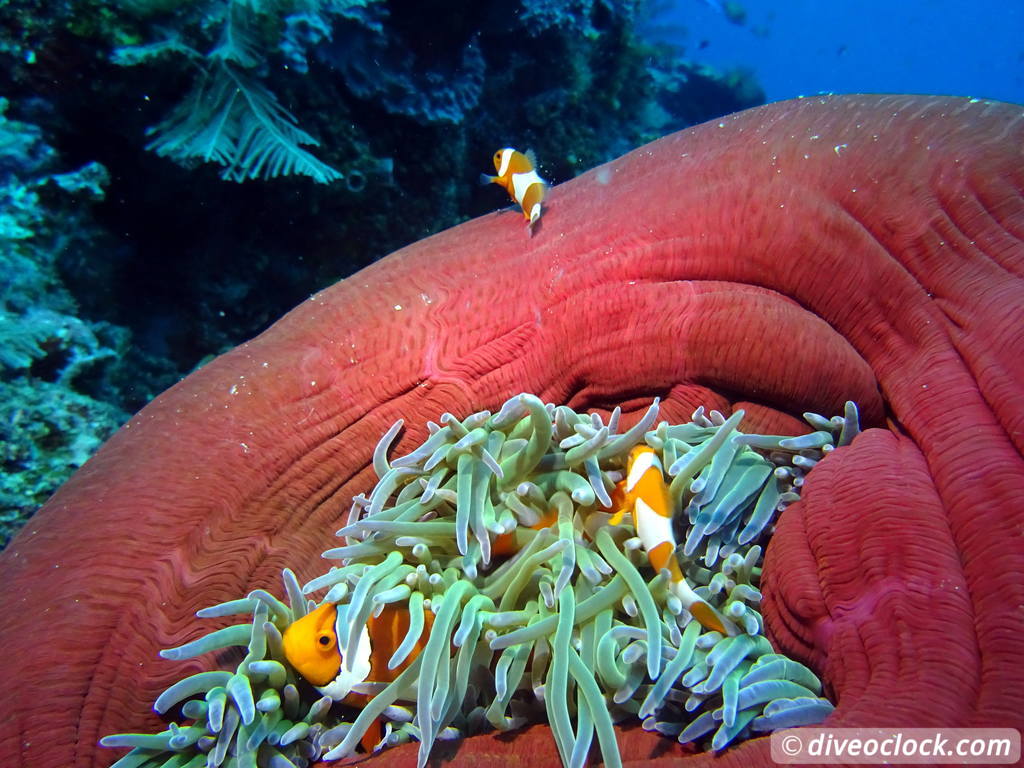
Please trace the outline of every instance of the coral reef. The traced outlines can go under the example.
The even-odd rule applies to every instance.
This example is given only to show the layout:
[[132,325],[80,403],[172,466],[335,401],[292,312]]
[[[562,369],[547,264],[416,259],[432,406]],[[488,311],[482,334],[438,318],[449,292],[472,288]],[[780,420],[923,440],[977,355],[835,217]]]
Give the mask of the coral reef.
[[[1024,603],[1022,409],[1024,233],[1024,120],[1019,107],[958,98],[849,96],[794,100],[737,114],[670,136],[554,188],[536,236],[524,239],[518,215],[494,213],[414,244],[304,301],[265,333],[204,366],[146,406],[73,476],[0,556],[0,676],[10,681],[0,725],[0,763],[34,765],[103,764],[117,755],[96,745],[107,733],[166,731],[151,702],[185,675],[237,666],[240,656],[173,662],[158,655],[237,621],[194,618],[195,611],[262,589],[277,590],[284,567],[302,584],[324,574],[324,538],[344,524],[351,496],[374,485],[373,445],[398,417],[409,426],[390,455],[405,456],[430,437],[423,424],[437,414],[495,410],[523,390],[608,420],[615,405],[631,426],[658,395],[664,420],[682,424],[700,403],[728,415],[742,408],[747,431],[778,435],[799,433],[801,412],[837,413],[846,399],[857,402],[865,432],[812,469],[797,501],[780,516],[765,555],[760,612],[774,648],[817,671],[836,708],[829,725],[916,724],[1019,726],[1024,617],[1007,607]],[[700,754],[658,734],[616,725],[625,765],[770,766],[767,739],[753,739],[719,756]],[[510,737],[483,734],[435,748],[455,765],[493,765],[511,755],[528,764],[551,765],[558,755],[545,726]],[[415,764],[417,745],[409,743],[373,759],[391,766]]]
[[599,25],[595,25],[595,16],[603,14],[607,17],[625,19],[632,22],[643,3],[637,0],[579,0],[535,0],[524,3],[519,15],[523,26],[533,34],[538,34],[554,27],[567,29],[587,39],[600,36]]
[[[349,29],[347,34],[336,34],[330,43],[317,50],[317,58],[324,64],[343,73],[347,87],[357,98],[377,102],[387,113],[427,124],[442,123],[459,124],[479,105],[485,85],[486,63],[476,35],[465,43],[457,57],[445,68],[430,68],[429,64],[424,65],[404,42],[387,37],[381,29]],[[386,68],[379,62],[387,62]]]
[[[420,765],[425,765],[435,740],[517,729],[543,715],[550,724],[563,765],[584,766],[596,736],[605,766],[622,765],[612,724],[640,717],[646,728],[689,742],[707,737],[714,751],[755,733],[822,721],[832,710],[813,671],[771,649],[758,610],[762,554],[775,515],[797,500],[809,470],[837,446],[851,443],[858,432],[854,405],[847,402],[847,417],[804,416],[817,431],[794,439],[740,434],[741,410],[731,418],[699,408],[688,425],[657,424],[657,401],[632,428],[620,432],[618,408],[607,421],[522,394],[507,401],[496,415],[484,410],[461,419],[445,412],[422,445],[390,462],[386,453],[403,424],[397,421],[373,450],[377,483],[369,494],[356,496],[348,522],[337,534],[346,543],[323,554],[341,564],[301,588],[291,570],[284,571],[288,605],[263,590],[199,612],[204,618],[252,613],[253,619],[161,653],[165,658],[184,659],[239,645],[247,652],[235,672],[201,672],[165,690],[154,705],[162,715],[185,700],[182,714],[194,722],[156,734],[118,734],[101,740],[106,745],[135,747],[115,768],[163,765],[173,757],[184,765],[197,757],[216,767],[231,757],[247,765],[306,764],[350,756],[376,720],[384,723],[373,750],[418,740]],[[674,593],[667,571],[653,572],[640,528],[615,523],[614,489],[626,486],[627,457],[637,443],[653,447],[671,478],[683,576],[701,598],[741,628],[728,636],[702,626]],[[313,693],[288,659],[289,626],[320,608],[304,596],[327,591],[320,604],[337,608],[335,640],[343,662],[337,680]],[[365,626],[385,610],[408,616],[402,641]],[[386,670],[352,672],[361,642],[390,658]],[[335,701],[349,701],[352,690],[363,694],[360,709],[345,715],[332,708]]]
[[[531,3],[484,4],[459,0],[419,3],[204,0],[174,4],[157,0],[105,3],[88,0],[48,6],[35,0],[13,0],[4,7],[11,27],[0,26],[0,88],[19,106],[42,95],[56,107],[52,114],[33,116],[62,154],[101,162],[111,174],[107,196],[96,208],[98,222],[116,238],[107,256],[75,272],[74,299],[88,317],[131,329],[136,345],[180,373],[254,335],[303,297],[401,246],[504,204],[502,197],[475,185],[480,166],[501,145],[536,149],[544,177],[558,182],[676,128],[755,104],[763,98],[642,44],[632,32],[637,17],[632,3],[593,1],[580,16],[578,3],[547,3],[543,14]],[[320,180],[341,176],[327,185],[293,174],[262,183],[267,171],[296,171],[302,166]]]
[[[101,436],[186,371],[257,332],[302,297],[399,246],[503,203],[473,184],[481,162],[510,139],[536,149],[555,178],[564,178],[674,128],[754,103],[762,98],[644,47],[630,33],[638,13],[633,2],[545,2],[483,12],[479,4],[455,0],[410,5],[367,0],[262,2],[227,0],[42,3],[38,0],[10,0],[0,15],[0,87],[20,120],[3,123],[0,221],[5,279],[0,335],[5,380],[37,406],[32,380],[67,387],[62,403],[81,396],[97,402],[75,406],[94,415],[82,428]],[[28,432],[10,429],[4,515],[19,520],[45,497],[83,456],[49,458]],[[304,175],[327,186],[310,191],[292,177],[255,190],[251,180]],[[39,422],[71,428],[70,414],[39,414]],[[14,403],[15,422],[24,423],[24,409]],[[440,29],[431,21],[439,17],[454,20]],[[220,182],[250,180],[243,188]]]
[[93,234],[84,203],[102,198],[107,180],[105,168],[93,162],[73,172],[55,173],[57,154],[43,139],[39,127],[6,117],[7,101],[0,98],[0,275],[0,431],[0,442],[3,446],[0,482],[0,546],[4,546],[16,530],[128,417],[128,413],[104,399],[112,399],[102,384],[127,344],[126,331],[106,323],[88,323],[77,316],[77,306],[62,282],[58,262],[63,252],[90,248]]
[[31,516],[74,471],[78,469],[127,418],[127,414],[116,407],[54,382],[18,378],[13,381],[0,381],[0,458],[3,474],[0,480],[0,546],[4,546]]
[[[503,106],[509,92],[547,94],[546,103],[590,103],[589,113],[604,102],[615,103],[615,113],[628,106],[619,100],[642,104],[655,98],[659,87],[639,62],[655,58],[655,70],[673,57],[647,49],[630,36],[639,5],[635,0],[522,3],[503,29],[483,12],[455,0],[416,7],[388,6],[376,0],[267,4],[236,0],[209,0],[180,9],[169,28],[163,8],[143,1],[126,5],[136,17],[138,33],[152,39],[114,49],[112,61],[130,67],[176,57],[200,72],[190,94],[164,120],[150,128],[150,148],[181,163],[214,162],[224,166],[221,178],[237,181],[301,173],[325,184],[344,177],[300,147],[320,143],[296,125],[296,118],[280,104],[272,89],[269,63],[280,58],[287,68],[311,77],[310,59],[328,67],[316,73],[325,81],[340,79],[348,93],[393,115],[427,125],[464,122],[467,118],[516,121],[514,104]],[[611,112],[593,114],[591,143],[600,146],[664,128],[643,121],[644,109],[632,109],[625,120]],[[421,25],[442,15],[458,20],[422,44]],[[613,74],[598,92],[590,87],[600,76],[627,69],[633,80],[628,92]],[[352,164],[351,144],[324,125],[324,132],[339,140],[332,154],[348,154],[347,166]],[[530,119],[536,126],[550,125],[552,115],[534,114]],[[547,48],[543,70],[531,58],[540,47]],[[577,162],[593,164],[576,146]],[[608,159],[607,145],[594,160]],[[684,76],[669,89],[679,92]],[[537,147],[550,152],[550,140]],[[502,51],[500,63],[492,52]],[[294,92],[294,84],[280,83]]]

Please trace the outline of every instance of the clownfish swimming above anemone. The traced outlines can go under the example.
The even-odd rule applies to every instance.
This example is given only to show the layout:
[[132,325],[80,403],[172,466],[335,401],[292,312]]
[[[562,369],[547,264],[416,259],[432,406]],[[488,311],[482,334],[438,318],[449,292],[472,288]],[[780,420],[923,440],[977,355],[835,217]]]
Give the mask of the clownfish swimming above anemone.
[[545,197],[548,185],[538,174],[536,168],[536,160],[532,151],[522,152],[507,146],[494,153],[493,160],[497,175],[493,176],[485,174],[481,174],[481,184],[495,183],[505,188],[512,199],[520,206],[527,221],[530,232],[540,218],[542,211],[542,203]]

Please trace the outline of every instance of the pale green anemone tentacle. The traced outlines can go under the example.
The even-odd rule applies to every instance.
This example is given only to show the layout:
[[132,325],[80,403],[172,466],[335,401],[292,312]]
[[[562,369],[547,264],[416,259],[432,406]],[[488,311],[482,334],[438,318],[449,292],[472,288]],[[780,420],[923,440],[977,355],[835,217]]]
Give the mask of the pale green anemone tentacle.
[[406,635],[391,657],[388,663],[388,670],[397,668],[408,658],[421,635],[424,626],[423,597],[422,592],[416,591],[411,594],[408,602],[409,622],[409,627]]
[[715,456],[735,430],[745,414],[743,410],[738,410],[720,427],[716,431],[714,436],[704,442],[699,449],[693,450],[672,464],[668,469],[668,473],[672,478],[670,489],[671,497],[678,503],[683,498],[684,492],[697,473],[703,469]]
[[575,737],[568,708],[568,654],[575,615],[576,603],[570,587],[559,594],[556,631],[552,645],[552,657],[545,689],[545,701],[549,722],[564,765],[569,765]]
[[247,646],[252,634],[252,624],[237,625],[218,630],[196,640],[177,647],[160,651],[161,657],[171,660],[180,660],[192,658],[213,651],[235,646]]
[[652,679],[657,679],[660,673],[661,657],[661,624],[658,610],[642,577],[628,560],[616,547],[607,529],[598,531],[596,544],[608,563],[623,577],[629,587],[634,598],[638,602],[640,610],[648,635],[649,652],[648,657],[648,673]]
[[622,764],[613,724],[601,692],[589,668],[585,666],[577,653],[570,646],[567,650],[570,671],[578,686],[591,715],[605,762],[606,768],[620,768]]
[[520,402],[527,410],[529,414],[529,424],[532,429],[528,444],[524,450],[501,463],[501,467],[506,478],[513,477],[522,477],[530,473],[538,464],[549,448],[553,431],[551,420],[544,404],[536,396],[525,394],[518,396]]
[[446,687],[450,662],[449,655],[451,634],[464,600],[473,588],[467,581],[459,581],[450,588],[441,601],[441,607],[437,614],[427,643],[419,657],[424,661],[417,684],[417,726],[420,730],[422,739],[418,760],[419,766],[425,764],[431,746],[439,729],[440,722],[431,715],[431,703],[439,671],[442,684]]
[[[859,434],[856,407],[849,402],[840,418],[804,414],[813,431],[800,437],[739,434],[742,410],[729,417],[699,407],[688,424],[657,423],[657,400],[630,429],[619,432],[620,410],[604,420],[524,394],[512,398],[495,414],[443,415],[420,446],[389,462],[388,454],[403,424],[396,421],[372,451],[377,485],[354,499],[340,542],[323,556],[342,561],[301,588],[290,569],[283,573],[283,600],[263,589],[197,612],[200,619],[249,614],[251,622],[228,627],[161,653],[174,661],[237,646],[246,654],[234,671],[200,672],[166,689],[154,706],[162,714],[180,706],[182,721],[157,734],[116,734],[101,741],[106,746],[132,747],[115,768],[247,767],[278,768],[352,755],[376,719],[384,730],[377,749],[417,739],[419,766],[425,765],[434,742],[490,729],[514,730],[545,710],[560,757],[567,766],[583,766],[595,741],[607,766],[621,765],[613,723],[639,717],[644,728],[717,750],[757,733],[819,722],[833,710],[812,670],[773,651],[763,634],[760,583],[763,548],[776,516],[798,497],[808,471]],[[341,687],[366,697],[356,715],[304,683],[285,655],[281,634],[313,605],[305,596],[321,591],[338,610],[338,643],[350,659],[372,615],[388,610],[407,611],[407,629],[382,656],[388,670],[404,668],[391,683],[368,679]],[[680,570],[697,595],[741,630],[726,638],[694,621],[662,573],[654,573],[630,520],[610,528],[612,492],[627,472],[630,450],[641,442],[653,448],[667,471]]]

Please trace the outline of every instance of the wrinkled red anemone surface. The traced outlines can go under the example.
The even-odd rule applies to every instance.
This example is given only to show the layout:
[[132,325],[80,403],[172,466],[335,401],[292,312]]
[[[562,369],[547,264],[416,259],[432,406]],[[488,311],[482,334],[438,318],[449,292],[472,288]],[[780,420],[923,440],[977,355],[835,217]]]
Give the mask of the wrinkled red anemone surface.
[[[497,212],[415,244],[312,297],[262,335],[204,367],[148,405],[57,493],[0,557],[2,585],[0,763],[8,767],[102,766],[122,752],[95,746],[104,733],[163,728],[150,708],[154,697],[174,680],[217,664],[210,656],[186,663],[163,661],[156,653],[220,626],[193,617],[195,610],[264,587],[280,592],[279,571],[291,566],[304,581],[328,568],[320,558],[355,494],[371,487],[370,453],[379,435],[399,416],[407,420],[399,452],[423,439],[425,420],[495,407],[520,390],[581,409],[623,406],[634,417],[656,395],[665,399],[664,415],[683,421],[696,405],[747,410],[746,430],[799,430],[799,412],[837,413],[847,397],[859,403],[868,431],[813,470],[802,501],[785,511],[767,553],[764,612],[770,636],[782,650],[815,666],[837,704],[832,725],[1021,725],[1024,636],[1024,107],[965,99],[856,96],[791,101],[750,110],[660,140],[554,189],[542,223],[531,240],[518,213]],[[458,766],[551,765],[556,752],[543,726],[516,735],[482,736],[438,749]],[[620,733],[627,765],[656,765],[677,759],[689,749],[633,727]],[[768,741],[761,738],[726,752],[717,765],[770,765]],[[415,747],[402,747],[382,759],[408,765]]]

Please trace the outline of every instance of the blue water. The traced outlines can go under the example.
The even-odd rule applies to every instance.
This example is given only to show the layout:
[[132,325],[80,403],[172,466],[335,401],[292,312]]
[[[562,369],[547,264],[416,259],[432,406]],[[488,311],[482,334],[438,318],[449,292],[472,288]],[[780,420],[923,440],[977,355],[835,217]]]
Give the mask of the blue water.
[[686,57],[727,70],[742,66],[752,70],[771,101],[824,92],[891,92],[964,95],[1024,103],[1024,3],[1020,0],[794,0],[749,0],[740,4],[747,14],[743,25],[732,22],[709,0],[670,0],[653,17],[649,32],[658,39],[686,46]]

